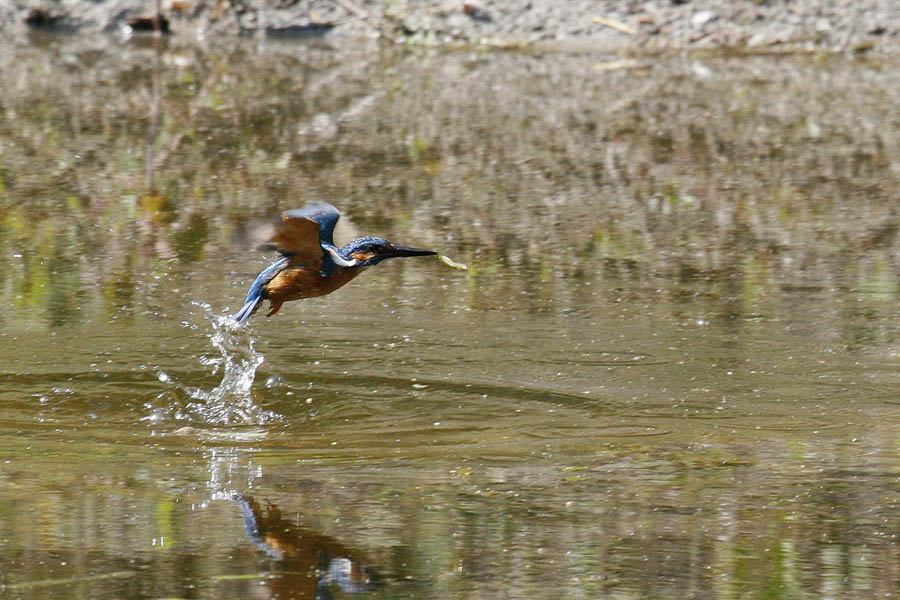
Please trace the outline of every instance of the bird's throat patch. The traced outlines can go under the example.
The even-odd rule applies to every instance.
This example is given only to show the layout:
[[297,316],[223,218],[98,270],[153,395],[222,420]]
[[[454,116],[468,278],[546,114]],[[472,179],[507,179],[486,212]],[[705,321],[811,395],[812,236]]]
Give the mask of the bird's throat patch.
[[363,262],[368,260],[374,257],[376,253],[368,252],[353,252],[349,255],[356,261],[359,262]]

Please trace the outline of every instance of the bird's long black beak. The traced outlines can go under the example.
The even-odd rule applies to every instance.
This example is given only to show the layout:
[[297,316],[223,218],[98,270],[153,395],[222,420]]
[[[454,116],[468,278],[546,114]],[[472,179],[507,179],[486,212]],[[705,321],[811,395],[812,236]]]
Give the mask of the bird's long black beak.
[[395,245],[392,244],[390,249],[382,255],[388,257],[402,257],[425,256],[436,255],[437,252],[429,250],[403,246]]

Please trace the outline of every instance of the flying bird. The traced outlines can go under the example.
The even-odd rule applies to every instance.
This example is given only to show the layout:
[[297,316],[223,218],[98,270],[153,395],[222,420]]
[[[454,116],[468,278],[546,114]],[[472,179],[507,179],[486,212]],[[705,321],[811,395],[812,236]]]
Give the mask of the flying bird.
[[355,239],[340,248],[334,244],[333,233],[340,216],[339,210],[327,203],[317,202],[298,209],[282,212],[274,236],[262,248],[278,251],[283,257],[258,274],[250,288],[243,306],[232,317],[239,323],[244,323],[254,314],[264,299],[270,302],[269,316],[276,314],[284,302],[329,294],[351,281],[365,269],[389,258],[436,255],[434,251],[396,245],[380,237],[363,237]]

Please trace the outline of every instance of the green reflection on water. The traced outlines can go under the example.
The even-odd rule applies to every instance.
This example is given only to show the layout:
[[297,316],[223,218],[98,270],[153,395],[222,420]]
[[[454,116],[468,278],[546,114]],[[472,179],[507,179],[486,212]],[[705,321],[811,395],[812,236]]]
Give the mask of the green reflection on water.
[[[361,593],[378,597],[886,597],[896,589],[898,348],[897,153],[890,127],[899,86],[889,62],[704,59],[714,76],[698,75],[691,58],[657,58],[649,74],[595,71],[593,55],[429,53],[277,44],[192,45],[182,41],[130,46],[110,39],[55,38],[45,48],[5,39],[7,88],[0,112],[0,354],[4,368],[0,389],[3,567],[11,597],[57,597],[61,586],[82,597],[298,597],[329,570],[287,546],[325,548],[379,573],[383,585]],[[295,303],[273,319],[256,318],[249,333],[265,363],[240,399],[284,418],[230,427],[201,418],[189,405],[222,389],[212,315],[235,309],[266,258],[252,250],[269,216],[312,199],[333,201],[347,216],[343,239],[369,232],[443,252],[472,267],[464,274],[434,262],[378,267],[332,297]],[[269,538],[249,532],[236,493],[255,500],[258,518],[276,523]],[[340,564],[327,583],[340,592]]]
[[[20,314],[40,304],[50,324],[73,319],[66,287],[75,282],[115,286],[114,264],[128,254],[139,285],[156,269],[146,263],[154,257],[188,263],[235,252],[234,241],[246,239],[253,220],[316,197],[336,200],[361,228],[386,229],[389,236],[413,228],[487,275],[476,286],[495,298],[522,292],[539,308],[566,302],[567,281],[596,277],[598,261],[625,260],[639,276],[693,273],[708,280],[746,279],[739,266],[769,253],[767,282],[796,284],[799,276],[819,282],[843,267],[840,255],[850,252],[868,263],[868,251],[896,244],[896,226],[890,208],[892,146],[839,110],[862,93],[889,98],[878,66],[831,61],[825,64],[711,61],[720,77],[691,78],[689,65],[670,60],[655,76],[656,96],[643,92],[642,81],[608,73],[586,79],[581,74],[592,58],[569,56],[549,86],[540,57],[510,54],[472,63],[465,53],[440,59],[390,52],[347,60],[321,48],[292,55],[285,47],[200,49],[171,42],[155,48],[82,48],[83,41],[50,40],[58,54],[39,72],[25,70],[28,60],[42,60],[41,50],[26,45],[13,48],[24,59],[7,67],[8,80],[20,81],[5,103],[5,165],[3,204],[18,214],[5,216],[4,230],[36,264],[58,262],[62,252],[82,270],[58,266],[70,279],[30,268],[22,285],[37,296],[17,305]],[[532,288],[508,290],[488,284],[498,263]],[[83,247],[56,247],[32,228],[76,232]],[[482,95],[486,85],[534,89],[534,100],[510,93],[486,104]],[[804,99],[784,106],[773,91],[785,67],[799,83],[783,91]],[[859,119],[883,123],[892,103],[865,102]],[[876,285],[897,294],[896,260],[893,256]],[[816,69],[832,76],[826,102],[809,82]],[[460,68],[468,74],[465,87],[442,91]],[[810,143],[810,127],[794,125],[816,121],[814,144]],[[119,77],[98,77],[99,64]],[[855,219],[844,218],[848,201],[854,206]],[[476,292],[473,307],[485,305]]]

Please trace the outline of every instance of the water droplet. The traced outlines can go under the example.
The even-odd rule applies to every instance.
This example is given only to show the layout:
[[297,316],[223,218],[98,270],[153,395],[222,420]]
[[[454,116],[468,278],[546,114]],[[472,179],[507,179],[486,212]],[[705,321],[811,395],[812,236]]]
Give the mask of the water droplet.
[[265,385],[267,388],[280,387],[285,385],[284,379],[281,376],[273,375],[266,379]]
[[164,409],[155,409],[151,414],[141,418],[140,420],[148,422],[152,424],[158,424],[166,421],[167,419],[166,414]]

